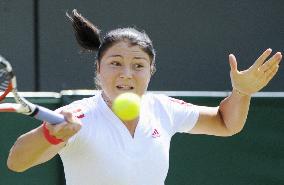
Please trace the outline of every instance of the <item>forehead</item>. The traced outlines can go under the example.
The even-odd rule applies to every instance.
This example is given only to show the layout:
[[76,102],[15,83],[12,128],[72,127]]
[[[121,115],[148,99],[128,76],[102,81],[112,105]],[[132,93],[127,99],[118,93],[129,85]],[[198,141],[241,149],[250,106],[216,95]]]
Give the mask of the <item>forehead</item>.
[[104,54],[102,58],[106,58],[112,56],[116,56],[116,55],[124,57],[141,57],[145,58],[150,61],[150,58],[148,54],[144,51],[137,45],[132,45],[128,42],[120,41],[122,42],[115,43],[114,45],[107,49],[107,50]]

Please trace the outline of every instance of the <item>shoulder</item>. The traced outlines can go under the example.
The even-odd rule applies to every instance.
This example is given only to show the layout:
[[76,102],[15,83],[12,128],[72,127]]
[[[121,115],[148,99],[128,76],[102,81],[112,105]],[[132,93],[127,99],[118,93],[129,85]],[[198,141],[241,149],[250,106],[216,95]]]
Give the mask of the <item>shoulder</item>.
[[83,98],[79,100],[73,101],[72,103],[65,105],[61,107],[56,110],[58,112],[62,111],[62,110],[71,112],[77,117],[81,115],[85,114],[93,110],[97,107],[99,96],[99,94],[95,94],[94,96],[86,98]]
[[166,95],[164,94],[148,93],[144,95],[144,98],[147,103],[152,103],[150,104],[159,106],[164,107],[180,106],[188,106],[193,104],[189,103],[188,103],[181,99],[174,98]]
[[162,114],[165,116],[164,114],[169,114],[170,112],[170,107],[169,105],[170,97],[164,94],[160,94],[148,92],[142,97],[142,107],[145,111],[149,112],[153,112],[155,116],[156,115],[160,115]]
[[148,103],[153,104],[161,104],[161,105],[167,102],[170,97],[164,94],[159,94],[148,92],[143,96],[142,100]]
[[82,106],[90,108],[88,107],[95,107],[93,106],[97,105],[98,101],[98,95],[94,95],[94,96],[86,98],[80,99],[82,100],[77,100],[73,102],[68,105],[67,104],[67,108],[69,105],[70,107],[75,106]]
[[164,94],[155,94],[149,93],[145,95],[145,99],[146,99],[148,103],[147,107],[157,114],[157,115],[162,114],[166,114],[171,117],[174,118],[178,118],[186,117],[190,115],[197,114],[198,112],[197,106],[190,103],[185,102],[184,100],[171,97]]

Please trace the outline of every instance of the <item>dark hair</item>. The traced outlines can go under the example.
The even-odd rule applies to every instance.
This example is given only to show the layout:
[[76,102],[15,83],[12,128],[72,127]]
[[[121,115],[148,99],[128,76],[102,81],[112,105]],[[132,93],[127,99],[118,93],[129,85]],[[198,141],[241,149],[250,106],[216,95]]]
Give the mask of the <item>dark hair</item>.
[[120,41],[125,41],[134,46],[135,45],[139,46],[141,49],[149,55],[151,62],[151,75],[156,71],[155,64],[155,51],[153,47],[152,42],[148,36],[144,31],[139,31],[134,28],[120,28],[109,31],[102,39],[100,34],[100,30],[88,20],[84,17],[83,17],[75,8],[70,16],[67,12],[66,14],[72,23],[73,28],[76,39],[80,46],[84,49],[89,51],[93,51],[97,52],[97,57],[99,64],[103,55],[108,49],[116,43]]

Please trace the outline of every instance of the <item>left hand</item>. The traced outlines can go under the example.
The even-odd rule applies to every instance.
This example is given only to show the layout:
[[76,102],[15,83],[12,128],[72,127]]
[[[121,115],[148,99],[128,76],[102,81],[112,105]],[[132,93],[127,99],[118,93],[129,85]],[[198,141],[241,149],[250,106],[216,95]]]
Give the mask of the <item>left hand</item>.
[[282,58],[282,53],[278,52],[272,56],[272,57],[267,60],[267,59],[272,52],[272,50],[271,49],[267,49],[255,62],[249,69],[242,71],[238,71],[237,66],[237,62],[235,56],[232,54],[229,55],[229,61],[231,69],[230,73],[232,86],[233,88],[241,93],[248,95],[250,95],[259,91],[268,84],[268,83],[274,76],[277,72],[279,67],[279,64]]

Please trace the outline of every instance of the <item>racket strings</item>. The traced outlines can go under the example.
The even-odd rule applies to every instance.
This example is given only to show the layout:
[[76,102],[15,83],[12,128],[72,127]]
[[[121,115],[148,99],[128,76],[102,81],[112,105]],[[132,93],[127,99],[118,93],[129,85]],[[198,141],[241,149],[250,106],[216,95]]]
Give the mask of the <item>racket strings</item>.
[[5,76],[7,74],[7,70],[4,68],[0,68],[0,77]]
[[0,55],[0,101],[4,100],[7,94],[13,89],[11,81],[14,75],[12,71],[12,68],[8,61]]
[[8,89],[9,83],[6,84],[4,83],[0,85],[0,92],[6,91],[7,87]]
[[10,81],[8,80],[10,80],[8,76],[9,76],[7,70],[3,68],[2,67],[1,69],[2,65],[0,65],[0,92],[4,91],[8,88]]
[[0,85],[0,94],[1,94],[8,89],[9,85],[9,83],[4,83]]

